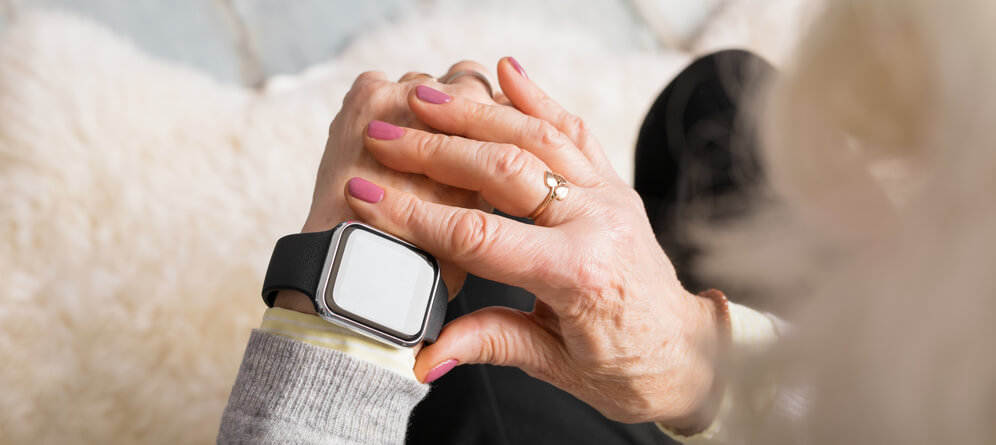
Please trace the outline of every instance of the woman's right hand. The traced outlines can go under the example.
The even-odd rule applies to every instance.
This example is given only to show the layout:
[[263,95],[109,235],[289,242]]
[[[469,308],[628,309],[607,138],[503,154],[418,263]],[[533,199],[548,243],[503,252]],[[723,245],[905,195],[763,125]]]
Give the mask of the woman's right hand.
[[489,307],[456,319],[445,327],[438,341],[420,351],[414,372],[422,380],[433,380],[455,364],[482,363],[515,366],[578,397],[611,418],[626,422],[658,421],[685,431],[700,429],[711,419],[715,365],[719,343],[713,302],[687,292],[677,280],[673,266],[656,241],[639,196],[613,171],[598,143],[580,120],[554,103],[524,75],[514,60],[502,59],[497,70],[503,91],[516,108],[478,103],[455,95],[448,100],[423,88],[412,91],[409,103],[420,121],[453,137],[406,127],[393,138],[365,138],[366,147],[382,164],[399,171],[422,174],[443,184],[480,192],[491,205],[513,216],[527,216],[551,193],[543,178],[548,170],[565,176],[570,188],[567,199],[553,201],[533,226],[481,211],[428,202],[413,194],[384,185],[383,199],[368,202],[346,193],[348,204],[362,220],[387,230],[476,275],[525,288],[537,296],[533,312]]

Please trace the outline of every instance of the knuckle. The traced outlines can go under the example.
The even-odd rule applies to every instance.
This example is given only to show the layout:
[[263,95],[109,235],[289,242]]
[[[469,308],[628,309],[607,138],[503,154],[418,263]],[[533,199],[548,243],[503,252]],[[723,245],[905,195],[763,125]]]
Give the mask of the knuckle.
[[577,116],[566,112],[564,112],[563,120],[563,125],[565,129],[576,137],[578,137],[587,133],[587,125],[584,120]]
[[571,254],[573,259],[567,267],[563,268],[565,278],[569,280],[568,286],[585,295],[599,295],[614,287],[613,281],[618,264],[613,264],[603,252],[597,246],[573,250]]
[[356,82],[343,98],[343,107],[346,108],[361,106],[376,97],[385,86],[385,82],[370,80],[372,81]]
[[354,88],[357,94],[356,95],[358,99],[369,99],[375,96],[382,91],[385,86],[385,82],[375,81],[366,82]]
[[421,132],[415,140],[414,146],[415,156],[418,160],[427,161],[433,158],[441,148],[443,144],[442,140],[445,136],[429,133]]
[[545,94],[541,94],[541,97],[538,98],[539,100],[540,107],[555,115],[559,112],[560,114],[564,112],[559,103],[558,103],[549,96]]
[[482,351],[486,363],[502,366],[507,364],[509,357],[506,339],[501,330],[497,329],[493,329],[486,337]]
[[[600,302],[596,298],[591,295],[584,294],[568,305],[565,312],[565,315],[580,325],[597,326],[599,311],[599,307]],[[593,351],[589,356],[583,359],[587,360],[597,361],[597,353]]]
[[485,67],[482,64],[470,59],[465,59],[451,65],[450,71],[454,71],[471,69],[479,71],[483,73],[487,72]]
[[513,181],[522,177],[532,163],[532,159],[529,153],[514,146],[506,146],[499,153],[493,164],[494,173],[499,180],[508,181]]
[[402,82],[408,82],[420,77],[423,77],[420,72],[412,71],[408,71],[399,78],[399,83]]
[[595,259],[589,258],[585,261],[580,263],[578,267],[573,271],[576,278],[576,284],[579,289],[604,289],[609,287],[610,275],[608,272],[608,267],[603,259],[597,258]]
[[534,132],[534,139],[539,141],[541,146],[553,149],[563,147],[567,142],[567,137],[553,125],[545,121],[540,120],[536,126]]
[[357,94],[356,88],[355,86],[349,90],[344,96],[342,101],[342,105],[343,109],[348,108],[351,104],[355,102]]
[[462,257],[476,257],[485,252],[491,238],[493,230],[484,214],[480,212],[471,211],[455,212],[452,217],[451,228],[451,246],[455,252]]
[[469,102],[465,108],[464,115],[465,113],[468,122],[489,122],[492,114],[488,107],[475,103]]
[[398,200],[393,209],[393,215],[396,222],[400,224],[403,228],[410,230],[419,220],[419,211],[421,207],[421,203],[419,199],[412,195],[406,195],[406,197]]
[[385,75],[382,71],[371,70],[360,73],[354,81],[353,87],[361,85],[361,84],[384,79]]
[[472,101],[466,101],[464,114],[466,122],[478,125],[482,123],[495,122],[500,122],[502,121],[500,113],[495,105],[488,105]]
[[499,333],[497,326],[501,324],[494,313],[494,309],[482,309],[473,316],[465,319],[458,319],[454,323],[459,323],[466,322],[472,325],[469,330],[478,334],[479,342],[475,351],[477,355],[475,361],[477,363],[499,364],[495,362],[499,351],[503,350],[500,339],[496,337]]
[[435,78],[431,78],[424,76],[417,76],[407,80],[408,88],[413,89],[420,85],[428,86],[437,89],[443,88],[443,86],[439,85]]

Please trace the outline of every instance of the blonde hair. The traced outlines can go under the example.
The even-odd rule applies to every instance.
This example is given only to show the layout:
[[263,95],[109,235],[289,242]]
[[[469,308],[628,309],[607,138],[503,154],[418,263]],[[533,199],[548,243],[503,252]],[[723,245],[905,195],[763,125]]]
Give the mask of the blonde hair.
[[812,21],[794,56],[767,93],[762,115],[763,159],[770,184],[771,204],[737,225],[711,229],[702,269],[736,281],[749,282],[776,301],[794,327],[775,349],[738,374],[735,381],[743,400],[761,400],[757,390],[773,372],[782,389],[802,390],[808,400],[805,414],[792,420],[763,409],[749,410],[734,422],[745,441],[757,443],[996,443],[996,258],[996,60],[996,2],[989,0],[830,0]]

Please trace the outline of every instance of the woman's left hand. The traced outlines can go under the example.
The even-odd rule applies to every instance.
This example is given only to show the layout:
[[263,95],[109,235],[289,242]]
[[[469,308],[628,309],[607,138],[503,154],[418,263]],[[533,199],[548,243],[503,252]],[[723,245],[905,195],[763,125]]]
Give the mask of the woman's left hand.
[[498,69],[502,90],[516,108],[483,104],[421,87],[412,90],[409,105],[422,122],[454,137],[407,128],[389,140],[365,137],[366,148],[384,165],[399,171],[422,174],[438,182],[478,192],[494,207],[514,216],[529,216],[551,192],[544,178],[549,170],[567,179],[570,193],[562,200],[553,200],[532,226],[489,213],[428,202],[404,191],[388,187],[379,201],[369,202],[347,195],[348,203],[359,217],[481,277],[525,288],[538,297],[532,313],[492,307],[456,319],[445,327],[438,341],[420,351],[414,373],[422,380],[431,380],[453,364],[484,363],[515,366],[578,397],[611,418],[626,422],[659,421],[682,430],[694,430],[708,423],[718,344],[714,305],[684,290],[650,227],[641,199],[612,169],[599,145],[579,119],[561,109],[531,82],[511,59],[501,60]]
[[[480,80],[469,77],[460,77],[447,84],[441,84],[427,74],[412,72],[405,74],[396,82],[390,81],[383,72],[369,71],[359,75],[343,100],[343,106],[330,125],[327,143],[318,171],[311,208],[304,225],[302,232],[316,232],[328,230],[343,220],[355,219],[355,215],[339,192],[351,176],[362,176],[416,194],[426,201],[484,209],[491,209],[476,193],[438,183],[421,175],[402,172],[384,167],[363,148],[367,122],[376,119],[429,131],[411,111],[408,102],[408,92],[417,85],[432,85],[452,94],[459,94],[483,103],[495,104],[489,85],[485,87]],[[314,313],[314,307],[309,298],[302,293],[286,290],[279,293],[274,305],[307,313]],[[462,286],[466,276],[464,271],[446,262],[441,262],[442,276],[453,298]],[[484,72],[484,67],[472,61],[462,61],[451,66],[443,78],[462,71],[471,70]]]

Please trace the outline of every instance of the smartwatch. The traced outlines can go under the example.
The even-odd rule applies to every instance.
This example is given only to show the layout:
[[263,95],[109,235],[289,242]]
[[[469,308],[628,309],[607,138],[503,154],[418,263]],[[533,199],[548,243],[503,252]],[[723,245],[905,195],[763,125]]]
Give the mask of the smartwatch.
[[279,239],[274,249],[263,284],[262,297],[267,306],[272,307],[279,290],[295,290],[303,293],[310,298],[318,315],[325,320],[392,346],[412,347],[423,341],[434,342],[441,331],[446,311],[448,291],[440,276],[439,264],[432,255],[407,242],[362,223],[346,221],[325,232],[292,234]]

